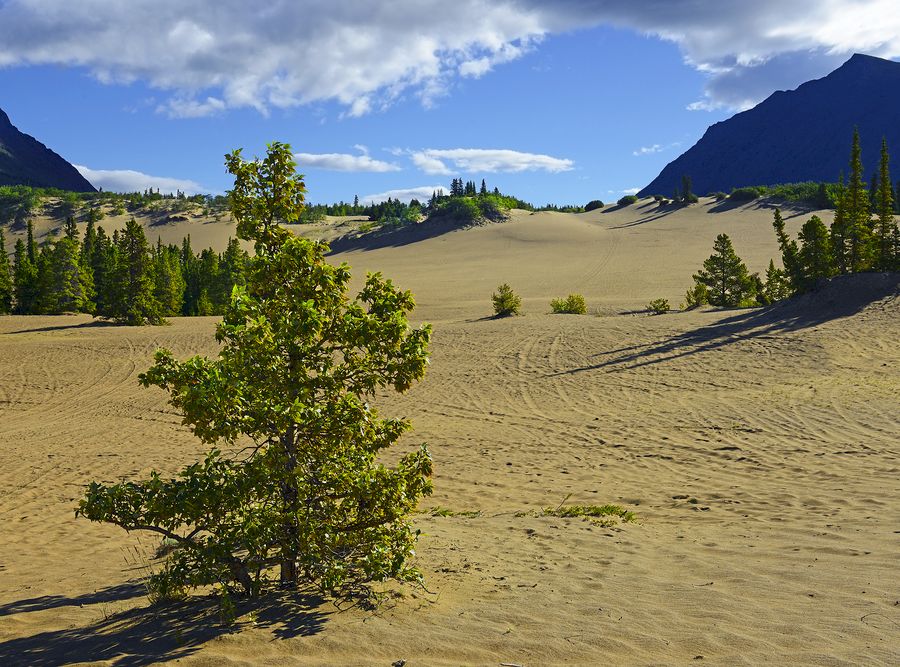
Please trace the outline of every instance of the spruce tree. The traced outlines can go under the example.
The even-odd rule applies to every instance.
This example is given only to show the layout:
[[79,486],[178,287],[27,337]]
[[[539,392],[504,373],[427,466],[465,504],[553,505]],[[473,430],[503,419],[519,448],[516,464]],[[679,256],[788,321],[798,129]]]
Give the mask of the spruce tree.
[[241,286],[245,284],[245,272],[247,263],[249,259],[247,253],[241,249],[239,240],[235,238],[230,238],[225,251],[221,255],[219,259],[219,267],[214,300],[223,309],[230,301],[234,286]]
[[118,236],[117,261],[114,277],[114,288],[112,318],[117,322],[129,325],[160,324],[165,322],[159,312],[159,305],[154,296],[153,263],[149,245],[143,229],[132,217],[126,224],[125,230]]
[[479,193],[481,195],[486,195],[488,194],[488,190],[487,188],[485,179],[482,179],[481,185]]
[[90,312],[94,309],[91,300],[93,293],[92,279],[88,270],[82,263],[80,255],[80,249],[78,241],[67,235],[54,244],[52,252],[52,305],[47,312],[59,313],[72,312]]
[[209,315],[220,314],[225,303],[215,301],[218,290],[219,282],[219,257],[210,247],[200,252],[199,265],[199,286],[198,315]]
[[27,245],[22,239],[18,239],[15,246],[14,263],[14,270],[13,274],[15,303],[14,312],[18,314],[33,314],[37,312],[37,269],[34,263],[30,260]]
[[38,247],[35,241],[34,236],[33,222],[28,219],[27,226],[27,257],[29,262],[34,265],[37,261]]
[[773,226],[775,230],[777,239],[782,255],[782,263],[786,277],[792,291],[803,289],[805,278],[802,265],[799,258],[799,251],[796,242],[789,238],[785,230],[785,224],[779,208],[775,208]]
[[115,305],[118,301],[116,294],[117,285],[116,280],[116,268],[118,264],[118,250],[112,239],[108,236],[101,225],[97,230],[90,256],[90,268],[95,290],[95,316],[114,318]]
[[894,203],[889,170],[889,154],[886,140],[883,137],[881,151],[879,187],[876,194],[877,206],[877,219],[874,236],[875,244],[874,253],[875,257],[874,268],[879,271],[888,271],[894,267],[894,237],[897,226],[894,220]]
[[97,232],[93,222],[88,222],[81,245],[81,260],[83,265],[89,267],[93,266],[95,248],[97,244]]
[[827,228],[820,218],[814,215],[802,226],[799,236],[800,243],[799,258],[803,276],[803,283],[800,287],[804,290],[808,289],[821,279],[829,277],[836,273],[832,252],[830,236]]
[[7,314],[11,312],[12,308],[14,290],[12,276],[10,271],[9,258],[7,254],[3,229],[0,229],[0,314]]
[[73,241],[78,241],[78,233],[76,224],[74,218],[70,216],[68,216],[65,221],[64,230],[64,236],[69,239]]
[[770,260],[766,273],[766,280],[761,294],[762,298],[759,300],[764,304],[771,304],[787,298],[791,296],[792,291],[785,271],[776,267],[773,260]]
[[197,315],[201,288],[200,282],[199,261],[192,248],[190,235],[183,238],[180,256],[182,275],[185,282],[185,288],[182,311],[185,316]]
[[53,251],[56,241],[55,237],[50,235],[41,244],[36,263],[37,275],[37,286],[35,314],[53,314],[59,312],[58,308]]
[[849,259],[848,240],[847,192],[844,182],[844,176],[841,172],[838,184],[836,195],[837,200],[835,214],[831,227],[831,237],[832,255],[836,271],[840,274],[848,274],[850,263]]
[[678,196],[681,202],[686,205],[697,202],[697,198],[692,189],[692,177],[686,174],[682,176],[682,184],[681,191]]
[[730,238],[725,234],[719,234],[714,242],[713,253],[703,264],[703,268],[694,275],[694,280],[707,288],[709,303],[716,306],[727,307],[738,307],[754,297],[753,288],[748,269],[741,259],[736,255]]
[[855,128],[852,142],[850,166],[850,174],[846,194],[846,226],[847,270],[852,273],[864,271],[871,266],[870,240],[871,236],[869,198],[864,182],[858,129]]
[[181,271],[180,255],[176,246],[171,247],[163,246],[159,238],[153,257],[154,269],[154,298],[159,305],[160,313],[164,317],[181,315],[185,288],[185,283]]

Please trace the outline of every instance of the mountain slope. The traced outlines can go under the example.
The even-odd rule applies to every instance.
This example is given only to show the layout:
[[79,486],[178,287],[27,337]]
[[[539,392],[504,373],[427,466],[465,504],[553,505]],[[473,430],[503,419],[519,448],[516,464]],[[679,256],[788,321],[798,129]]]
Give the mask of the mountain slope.
[[78,192],[94,192],[95,188],[67,161],[31,136],[20,132],[10,121],[6,113],[0,108],[0,185],[26,185],[34,187],[49,187]]
[[882,136],[887,138],[890,149],[900,156],[900,125],[897,114],[900,103],[900,63],[864,55],[856,54],[842,66],[824,78],[806,82],[793,91],[778,91],[755,107],[711,126],[693,147],[665,167],[659,175],[640,192],[641,196],[656,194],[670,195],[681,183],[682,175],[691,175],[695,192],[699,194],[730,190],[734,187],[808,181],[836,181],[841,171],[846,171],[853,128],[858,126],[861,136],[863,160],[868,177],[876,169]]

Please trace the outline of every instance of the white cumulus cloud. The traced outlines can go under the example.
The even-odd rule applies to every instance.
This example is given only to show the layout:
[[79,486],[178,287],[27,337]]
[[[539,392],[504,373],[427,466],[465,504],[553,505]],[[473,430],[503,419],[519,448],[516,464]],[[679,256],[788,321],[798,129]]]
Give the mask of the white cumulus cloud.
[[[159,108],[172,116],[195,117],[238,107],[252,107],[261,111],[325,101],[338,101],[350,117],[382,109],[411,90],[427,103],[447,93],[456,77],[479,77],[537,47],[545,36],[598,25],[611,25],[677,43],[686,62],[709,77],[699,108],[743,107],[771,93],[777,87],[789,87],[828,71],[856,50],[887,58],[900,57],[900,13],[895,0],[726,0],[703,2],[692,0],[493,0],[458,0],[450,6],[439,0],[396,0],[390,3],[361,0],[300,0],[258,4],[229,0],[0,0],[0,66],[56,65],[82,67],[102,81],[112,83],[143,81],[171,95]],[[608,53],[605,65],[614,66],[617,53]]]
[[399,0],[389,3],[360,0],[302,0],[256,4],[233,0],[0,0],[0,66],[57,65],[84,67],[104,83],[126,83],[141,80],[172,95],[158,107],[165,113],[180,117],[216,113],[223,108],[254,107],[265,113],[270,107],[283,108],[324,101],[336,101],[345,107],[345,115],[358,116],[380,109],[410,90],[428,100],[442,95],[456,76],[481,76],[496,65],[517,58],[545,33],[539,10],[504,1],[460,0],[451,7],[439,0]]
[[660,144],[654,144],[650,146],[642,147],[632,152],[634,156],[640,156],[662,152],[663,148]]
[[553,173],[572,170],[574,165],[572,160],[537,154],[505,149],[454,148],[456,149],[428,149],[411,152],[411,158],[414,164],[426,173],[434,175],[445,175],[462,172],[490,173],[499,172],[545,171]]
[[149,175],[135,170],[112,170],[94,169],[81,165],[74,165],[77,170],[94,186],[110,192],[140,192],[150,188],[157,189],[162,193],[171,194],[180,191],[188,195],[207,193],[211,192],[210,188],[205,188],[197,182],[191,180]]
[[344,172],[368,172],[381,173],[398,171],[401,169],[398,165],[372,158],[365,151],[359,155],[340,153],[313,154],[309,153],[295,153],[294,157],[298,165],[307,167]]

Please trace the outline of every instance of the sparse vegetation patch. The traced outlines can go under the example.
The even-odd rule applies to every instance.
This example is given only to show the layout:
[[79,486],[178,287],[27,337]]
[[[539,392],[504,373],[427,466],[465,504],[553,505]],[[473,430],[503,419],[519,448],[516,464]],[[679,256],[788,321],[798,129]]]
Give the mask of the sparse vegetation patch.
[[587,312],[586,307],[586,303],[583,295],[573,293],[564,298],[556,298],[551,301],[551,309],[554,314],[584,314]]

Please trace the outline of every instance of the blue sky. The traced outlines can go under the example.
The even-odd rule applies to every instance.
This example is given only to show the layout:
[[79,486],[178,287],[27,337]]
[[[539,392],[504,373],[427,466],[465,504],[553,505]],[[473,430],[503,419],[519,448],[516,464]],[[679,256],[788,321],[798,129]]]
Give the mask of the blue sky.
[[108,0],[0,0],[0,104],[14,123],[80,167],[92,183],[109,189],[178,188],[191,192],[223,192],[231,183],[222,165],[224,152],[242,146],[248,156],[264,153],[266,141],[286,141],[294,147],[313,202],[415,195],[448,184],[453,177],[471,178],[536,203],[583,203],[596,198],[608,201],[648,183],[665,164],[698,140],[708,126],[776,91],[828,73],[856,51],[895,58],[900,54],[900,21],[892,1],[700,2],[686,0],[635,2],[564,0],[554,3],[466,0],[451,4],[429,0],[272,2],[257,12],[239,0],[135,0],[125,3]]

